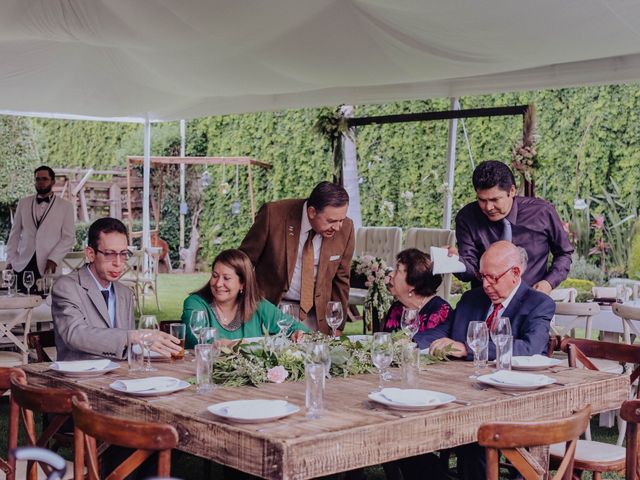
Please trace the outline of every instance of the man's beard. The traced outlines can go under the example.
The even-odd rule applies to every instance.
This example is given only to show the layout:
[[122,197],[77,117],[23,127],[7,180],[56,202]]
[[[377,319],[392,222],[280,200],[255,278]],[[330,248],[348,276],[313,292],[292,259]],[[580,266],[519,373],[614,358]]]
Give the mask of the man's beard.
[[52,185],[49,186],[45,188],[36,188],[37,193],[40,195],[48,195],[52,190]]

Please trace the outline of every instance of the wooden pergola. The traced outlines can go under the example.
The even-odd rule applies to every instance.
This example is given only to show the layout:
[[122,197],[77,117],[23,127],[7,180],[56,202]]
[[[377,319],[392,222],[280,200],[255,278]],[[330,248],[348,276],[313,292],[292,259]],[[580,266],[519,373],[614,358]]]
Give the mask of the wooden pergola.
[[[214,165],[227,165],[246,166],[250,201],[250,211],[252,222],[255,217],[255,209],[253,189],[253,180],[252,167],[255,166],[266,170],[272,168],[270,164],[248,157],[190,157],[168,156],[151,156],[150,161],[152,167],[165,167],[171,165],[199,165],[203,166]],[[144,161],[144,156],[129,156],[127,159],[127,204],[130,212],[132,197],[131,193],[132,179],[131,171],[133,165],[142,165]],[[163,189],[163,182],[164,168],[160,170],[159,187],[157,194],[157,201],[153,202],[153,208],[152,209],[155,221],[155,229],[150,233],[159,233],[160,217],[160,208]],[[137,238],[142,236],[142,232],[134,232],[132,219],[130,215],[128,219],[130,236],[132,238]]]

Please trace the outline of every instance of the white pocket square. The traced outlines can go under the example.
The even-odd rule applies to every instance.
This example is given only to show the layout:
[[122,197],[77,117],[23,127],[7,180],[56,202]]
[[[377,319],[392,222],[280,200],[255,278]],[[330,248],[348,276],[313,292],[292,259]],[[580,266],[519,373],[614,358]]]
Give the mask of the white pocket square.
[[340,259],[341,257],[341,255],[332,255],[334,256],[330,256],[329,261],[335,261]]

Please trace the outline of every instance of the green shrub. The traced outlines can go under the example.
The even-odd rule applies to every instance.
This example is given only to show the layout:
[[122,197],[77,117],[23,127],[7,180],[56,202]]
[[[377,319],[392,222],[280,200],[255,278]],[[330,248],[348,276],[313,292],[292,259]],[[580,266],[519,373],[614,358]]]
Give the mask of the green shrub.
[[631,242],[631,246],[629,255],[629,259],[628,274],[629,278],[640,279],[640,220],[638,220],[635,225],[632,236]]
[[576,300],[578,302],[584,302],[592,298],[593,298],[592,289],[596,284],[589,280],[573,278],[568,278],[560,284],[559,288],[575,288],[578,292]]
[[604,283],[604,274],[598,267],[590,263],[583,257],[578,257],[575,253],[572,257],[572,265],[569,273],[569,277],[575,279],[587,280],[592,282],[597,285],[600,285]]

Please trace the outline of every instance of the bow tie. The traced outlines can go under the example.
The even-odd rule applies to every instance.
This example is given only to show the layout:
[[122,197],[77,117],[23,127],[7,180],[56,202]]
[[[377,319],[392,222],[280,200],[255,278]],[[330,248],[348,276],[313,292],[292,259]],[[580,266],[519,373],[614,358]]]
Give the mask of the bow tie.
[[44,202],[46,203],[50,203],[51,199],[52,198],[48,196],[46,197],[38,197],[36,198],[37,204],[40,204]]

